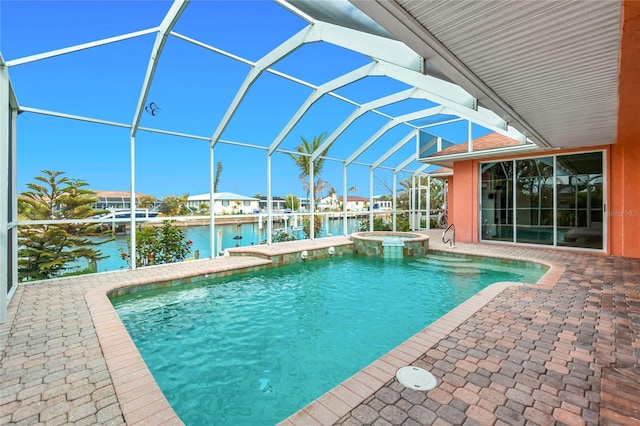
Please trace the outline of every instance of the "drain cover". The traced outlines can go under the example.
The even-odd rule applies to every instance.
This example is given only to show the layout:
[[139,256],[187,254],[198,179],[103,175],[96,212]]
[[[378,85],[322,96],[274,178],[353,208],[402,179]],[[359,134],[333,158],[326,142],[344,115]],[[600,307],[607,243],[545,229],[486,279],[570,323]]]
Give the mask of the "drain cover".
[[408,388],[421,391],[427,391],[435,388],[437,381],[435,377],[429,372],[421,368],[413,366],[406,366],[399,369],[396,373],[396,377],[401,384]]

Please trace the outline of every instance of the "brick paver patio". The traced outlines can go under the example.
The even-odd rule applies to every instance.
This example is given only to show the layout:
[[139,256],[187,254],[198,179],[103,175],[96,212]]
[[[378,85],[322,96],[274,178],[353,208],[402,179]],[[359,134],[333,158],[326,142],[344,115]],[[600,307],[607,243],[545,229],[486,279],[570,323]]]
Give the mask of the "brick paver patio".
[[[564,266],[553,270],[557,275],[534,287],[504,284],[488,288],[456,310],[287,420],[285,424],[341,424],[345,425],[504,424],[640,424],[640,260],[577,252],[482,244],[460,244],[452,250],[438,242],[439,233],[433,233],[431,248],[535,260]],[[0,424],[181,424],[168,405],[105,297],[106,289],[237,269],[263,267],[269,260],[251,255],[149,268],[132,272],[114,272],[18,286],[10,304],[8,321],[0,325]],[[406,389],[392,377],[398,366],[411,364],[427,368],[438,378],[438,386],[427,393]],[[318,240],[314,246],[338,242]],[[287,247],[299,251],[301,242]]]

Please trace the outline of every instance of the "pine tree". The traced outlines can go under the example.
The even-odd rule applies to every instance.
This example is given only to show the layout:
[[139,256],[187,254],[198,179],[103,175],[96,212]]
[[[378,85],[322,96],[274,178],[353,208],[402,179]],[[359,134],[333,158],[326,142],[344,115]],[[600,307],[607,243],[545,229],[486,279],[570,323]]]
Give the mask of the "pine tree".
[[[21,280],[34,280],[54,278],[61,275],[83,259],[91,264],[105,257],[94,247],[100,243],[91,237],[104,235],[95,224],[87,223],[60,224],[32,225],[20,227],[18,238],[20,247],[19,252],[18,268]],[[102,212],[91,207],[97,200],[95,193],[87,188],[88,184],[84,181],[63,176],[65,172],[43,170],[41,175],[34,178],[35,182],[27,184],[29,190],[22,192],[18,202],[19,214],[24,220],[84,219],[92,217]]]

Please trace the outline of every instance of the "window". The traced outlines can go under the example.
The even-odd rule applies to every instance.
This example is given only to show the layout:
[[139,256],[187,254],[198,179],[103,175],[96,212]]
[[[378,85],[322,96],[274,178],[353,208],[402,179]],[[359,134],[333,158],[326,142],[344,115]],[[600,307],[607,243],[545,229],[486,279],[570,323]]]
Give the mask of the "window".
[[246,200],[243,202],[244,206],[248,206],[250,205],[250,201],[248,200]]
[[222,206],[229,206],[229,200],[222,200]]
[[503,162],[489,163],[481,164],[481,183],[482,187],[481,194],[482,205],[481,238],[487,240],[513,241],[513,161],[505,161]]

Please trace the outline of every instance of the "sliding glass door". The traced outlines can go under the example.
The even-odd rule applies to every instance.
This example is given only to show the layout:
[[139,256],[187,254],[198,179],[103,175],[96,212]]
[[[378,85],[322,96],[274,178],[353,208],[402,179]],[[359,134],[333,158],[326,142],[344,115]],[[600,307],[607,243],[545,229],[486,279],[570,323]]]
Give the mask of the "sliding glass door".
[[603,152],[582,153],[484,163],[480,164],[481,199],[480,224],[480,239],[522,243],[603,249],[604,188],[603,183]]
[[603,249],[603,177],[602,154],[601,152],[583,154],[558,156],[556,169],[557,207],[557,223],[558,245],[562,246],[581,247]]
[[515,160],[516,174],[516,230],[516,242],[554,245],[553,224],[553,157],[546,157],[542,158]]

